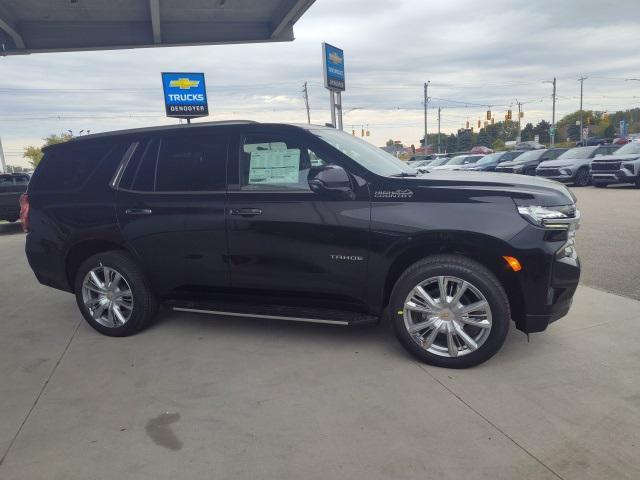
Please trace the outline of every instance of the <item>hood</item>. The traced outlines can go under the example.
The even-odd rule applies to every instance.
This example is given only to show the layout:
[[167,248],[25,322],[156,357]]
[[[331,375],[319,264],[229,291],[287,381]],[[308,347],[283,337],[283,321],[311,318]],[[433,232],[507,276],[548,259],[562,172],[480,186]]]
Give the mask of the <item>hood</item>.
[[484,172],[441,170],[416,177],[407,177],[402,179],[402,187],[409,189],[423,186],[427,187],[461,189],[477,191],[479,196],[510,196],[517,204],[524,204],[546,206],[555,206],[575,203],[576,197],[561,183],[538,177],[504,173]]
[[537,166],[542,167],[569,167],[573,166],[577,164],[581,164],[590,163],[593,159],[586,158],[588,159],[563,159],[547,160],[542,162]]
[[614,154],[605,156],[597,157],[594,158],[594,161],[617,161],[634,160],[640,158],[640,153],[629,154],[623,155],[618,155]]
[[462,167],[464,165],[448,165],[444,164],[446,165],[442,165],[430,168],[429,169],[427,165],[427,169],[430,171],[442,171],[451,170]]

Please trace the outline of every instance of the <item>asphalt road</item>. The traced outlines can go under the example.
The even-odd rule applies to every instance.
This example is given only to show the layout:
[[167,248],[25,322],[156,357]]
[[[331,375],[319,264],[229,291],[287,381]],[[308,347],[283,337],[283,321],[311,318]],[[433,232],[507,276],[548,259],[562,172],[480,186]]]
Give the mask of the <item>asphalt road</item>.
[[610,186],[603,189],[597,189],[593,187],[571,189],[577,197],[583,220],[576,240],[578,250],[582,263],[581,283],[610,292],[640,300],[640,190],[633,187],[623,186]]
[[185,478],[282,479],[468,479],[587,480],[640,478],[640,374],[637,367],[640,357],[639,301],[604,292],[608,290],[637,297],[639,216],[634,210],[640,191],[629,189],[575,189],[585,219],[578,238],[585,273],[569,315],[528,340],[513,328],[502,350],[486,364],[461,372],[417,364],[396,342],[387,323],[363,329],[164,312],[153,326],[136,336],[120,339],[100,336],[82,320],[71,295],[38,285],[24,258],[24,237],[18,225],[0,225],[0,478],[4,480],[167,479]]

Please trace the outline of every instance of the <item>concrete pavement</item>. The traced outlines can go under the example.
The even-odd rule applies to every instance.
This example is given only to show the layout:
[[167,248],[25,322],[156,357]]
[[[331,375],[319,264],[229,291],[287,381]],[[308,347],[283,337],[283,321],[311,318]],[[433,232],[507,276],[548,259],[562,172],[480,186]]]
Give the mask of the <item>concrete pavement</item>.
[[1,479],[65,479],[285,478],[324,479],[482,478],[499,479],[640,479],[640,331],[638,327],[640,302],[582,286],[569,316],[530,340],[513,328],[502,351],[485,365],[464,371],[438,369],[417,363],[397,344],[387,324],[361,330],[336,327],[165,312],[153,327],[136,336],[119,340],[99,335],[82,321],[72,296],[37,285],[22,253],[24,238],[14,226],[0,225],[0,296],[2,319],[0,326],[0,474]]

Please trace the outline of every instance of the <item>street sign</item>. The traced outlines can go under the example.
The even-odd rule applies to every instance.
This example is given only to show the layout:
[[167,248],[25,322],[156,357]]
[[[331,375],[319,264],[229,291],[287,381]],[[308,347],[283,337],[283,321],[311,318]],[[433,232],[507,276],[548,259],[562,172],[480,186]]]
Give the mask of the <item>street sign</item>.
[[345,86],[344,54],[342,50],[327,43],[323,43],[322,45],[325,88],[335,91],[345,91]]
[[168,117],[183,118],[194,118],[208,116],[209,114],[204,73],[188,73],[162,72],[162,79],[166,114]]
[[620,136],[622,137],[626,137],[627,135],[627,124],[626,120],[621,120],[619,124],[620,126]]

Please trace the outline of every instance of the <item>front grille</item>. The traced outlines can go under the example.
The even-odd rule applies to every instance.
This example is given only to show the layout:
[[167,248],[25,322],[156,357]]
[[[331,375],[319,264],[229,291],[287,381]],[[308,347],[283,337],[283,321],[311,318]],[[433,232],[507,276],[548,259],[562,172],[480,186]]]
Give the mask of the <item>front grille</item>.
[[606,171],[615,172],[619,170],[622,162],[593,162],[591,166],[592,171],[599,171],[597,172]]
[[536,171],[537,175],[540,176],[560,176],[561,174],[559,170],[557,169],[541,169]]
[[501,172],[508,173],[513,173],[514,171],[514,169],[510,167],[499,167],[499,171]]

